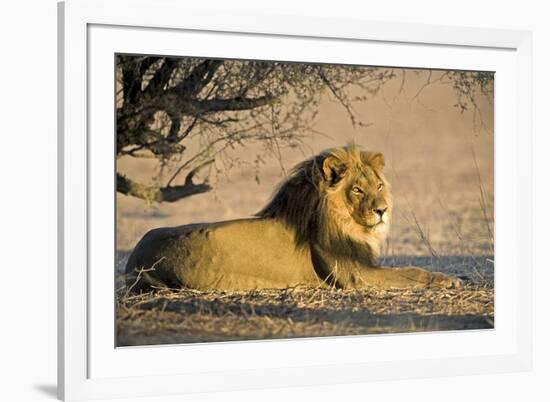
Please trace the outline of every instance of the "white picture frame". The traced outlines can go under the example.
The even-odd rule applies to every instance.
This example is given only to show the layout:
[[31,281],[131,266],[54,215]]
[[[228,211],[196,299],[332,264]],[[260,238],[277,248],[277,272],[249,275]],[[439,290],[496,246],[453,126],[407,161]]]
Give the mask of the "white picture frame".
[[[59,248],[58,393],[63,400],[157,396],[184,393],[396,379],[530,370],[532,362],[531,276],[532,264],[531,79],[532,37],[530,32],[346,20],[328,20],[298,16],[230,14],[216,15],[175,0],[70,0],[59,4]],[[140,50],[145,53],[177,54],[187,34],[203,47],[192,54],[201,56],[279,58],[316,61],[325,48],[323,61],[337,62],[360,61],[354,49],[369,49],[371,64],[442,68],[484,67],[496,71],[495,102],[495,181],[496,275],[495,330],[489,331],[331,338],[327,339],[250,342],[115,349],[113,331],[112,272],[92,268],[113,255],[109,237],[110,225],[91,218],[99,216],[110,221],[112,204],[102,202],[114,184],[96,184],[113,171],[108,161],[100,165],[102,145],[111,153],[113,117],[103,119],[102,105],[113,89],[102,84],[113,80],[110,54]],[[512,221],[504,232],[498,222],[504,210]],[[153,369],[142,371],[134,362],[146,360]],[[307,40],[308,53],[298,45]],[[231,46],[218,44],[231,37]],[[319,353],[330,349],[344,353]],[[94,133],[106,129],[106,137]]]

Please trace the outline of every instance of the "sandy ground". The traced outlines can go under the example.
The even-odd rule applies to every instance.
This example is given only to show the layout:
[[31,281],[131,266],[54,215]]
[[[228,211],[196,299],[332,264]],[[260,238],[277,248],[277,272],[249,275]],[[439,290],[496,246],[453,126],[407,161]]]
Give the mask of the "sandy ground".
[[[392,184],[395,206],[392,229],[384,251],[384,262],[391,265],[417,265],[462,276],[470,287],[471,294],[464,293],[444,302],[432,294],[432,311],[428,308],[416,313],[399,311],[402,300],[398,295],[393,298],[394,311],[381,312],[372,308],[374,297],[358,305],[338,303],[344,310],[358,308],[354,313],[362,324],[338,314],[314,315],[314,319],[305,319],[302,313],[289,311],[287,316],[277,309],[277,314],[263,314],[271,320],[290,320],[295,324],[264,332],[249,329],[265,326],[264,318],[257,323],[250,313],[241,315],[230,307],[217,307],[223,314],[210,313],[203,316],[183,301],[188,295],[173,295],[163,310],[156,304],[140,304],[127,300],[122,303],[118,314],[119,344],[140,344],[301,336],[425,330],[480,328],[492,327],[492,285],[494,272],[493,245],[493,112],[491,103],[479,98],[480,113],[460,113],[452,105],[457,101],[449,85],[434,84],[427,87],[415,98],[426,78],[425,74],[407,74],[406,84],[401,92],[399,79],[387,84],[380,93],[357,109],[368,126],[354,129],[341,106],[327,99],[322,103],[316,129],[325,134],[311,136],[303,150],[283,149],[283,166],[273,159],[260,168],[258,178],[244,166],[253,161],[259,151],[255,145],[234,151],[244,164],[211,179],[216,190],[171,204],[147,205],[141,200],[117,194],[117,271],[121,272],[127,254],[146,231],[156,227],[248,217],[259,210],[266,202],[276,186],[294,164],[326,148],[343,145],[352,141],[366,149],[382,151],[386,158],[386,174]],[[138,180],[147,181],[159,171],[152,161],[121,158],[117,165],[118,171]],[[470,311],[468,305],[451,313],[444,308],[463,297],[478,300],[484,308]],[[219,331],[209,332],[200,322],[224,322],[228,310],[237,322],[232,328],[212,324]],[[253,295],[243,301],[245,307],[257,302]],[[202,294],[202,303],[215,296]],[[326,293],[327,298],[339,296]],[[319,326],[329,328],[320,332]],[[163,173],[169,177],[170,169]]]
[[461,290],[405,290],[383,291],[375,288],[357,291],[297,288],[282,290],[267,290],[251,292],[200,292],[188,290],[176,291],[161,291],[156,293],[129,297],[120,301],[118,312],[118,346],[268,339],[347,335],[359,335],[429,331],[487,329],[494,328],[494,302],[492,288],[468,285]]

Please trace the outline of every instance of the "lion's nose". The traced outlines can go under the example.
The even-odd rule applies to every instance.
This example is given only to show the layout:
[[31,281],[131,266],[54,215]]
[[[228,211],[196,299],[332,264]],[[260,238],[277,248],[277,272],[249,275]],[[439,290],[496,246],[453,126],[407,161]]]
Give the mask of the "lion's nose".
[[375,211],[381,218],[387,210],[387,207],[381,207],[383,208],[379,208],[375,209]]

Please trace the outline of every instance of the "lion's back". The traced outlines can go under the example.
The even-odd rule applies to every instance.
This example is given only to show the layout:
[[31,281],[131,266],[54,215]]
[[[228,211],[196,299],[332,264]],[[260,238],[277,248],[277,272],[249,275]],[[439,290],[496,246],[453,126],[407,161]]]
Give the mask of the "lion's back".
[[137,273],[142,270],[142,275],[151,285],[175,287],[188,287],[196,289],[229,289],[282,288],[303,283],[310,284],[317,280],[310,262],[309,251],[297,248],[293,233],[282,223],[277,220],[255,218],[207,224],[184,225],[179,227],[154,229],[146,234],[136,246],[127,263],[128,284],[135,281]]

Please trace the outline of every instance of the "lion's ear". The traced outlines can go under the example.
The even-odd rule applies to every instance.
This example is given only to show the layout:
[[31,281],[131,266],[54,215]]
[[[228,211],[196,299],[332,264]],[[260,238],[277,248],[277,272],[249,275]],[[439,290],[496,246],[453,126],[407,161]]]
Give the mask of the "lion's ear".
[[323,161],[322,169],[323,173],[323,179],[331,185],[338,183],[344,176],[347,170],[347,165],[337,157],[331,155],[326,157]]
[[384,157],[382,153],[374,152],[367,152],[366,162],[374,168],[379,170],[383,170],[385,166],[385,161]]

